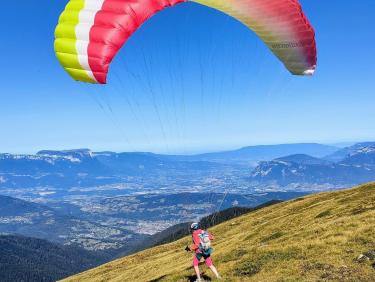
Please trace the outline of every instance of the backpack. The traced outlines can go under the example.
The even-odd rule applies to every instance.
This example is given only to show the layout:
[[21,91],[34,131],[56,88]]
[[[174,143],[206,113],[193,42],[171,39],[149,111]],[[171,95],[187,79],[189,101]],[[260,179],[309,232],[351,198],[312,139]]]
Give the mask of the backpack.
[[209,233],[207,231],[203,231],[199,236],[200,241],[199,248],[200,251],[205,254],[209,254],[211,250],[211,242]]

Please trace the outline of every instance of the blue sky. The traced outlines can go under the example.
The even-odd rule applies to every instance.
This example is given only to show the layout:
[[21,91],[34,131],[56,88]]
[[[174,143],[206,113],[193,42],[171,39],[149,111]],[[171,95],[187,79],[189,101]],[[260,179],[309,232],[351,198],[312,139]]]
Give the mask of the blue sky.
[[58,64],[53,51],[53,34],[56,22],[67,1],[42,1],[7,1],[1,5],[0,23],[2,27],[0,85],[0,152],[32,153],[40,149],[90,148],[96,150],[174,152],[185,153],[235,148],[246,145],[303,142],[315,142],[332,143],[350,141],[375,140],[375,85],[374,81],[375,61],[375,33],[373,26],[374,0],[362,0],[360,5],[352,1],[305,0],[301,2],[307,15],[316,29],[319,61],[318,69],[314,77],[292,77],[252,32],[231,18],[210,9],[190,3],[163,11],[149,21],[131,38],[112,64],[108,84],[104,86],[82,84],[71,80]]

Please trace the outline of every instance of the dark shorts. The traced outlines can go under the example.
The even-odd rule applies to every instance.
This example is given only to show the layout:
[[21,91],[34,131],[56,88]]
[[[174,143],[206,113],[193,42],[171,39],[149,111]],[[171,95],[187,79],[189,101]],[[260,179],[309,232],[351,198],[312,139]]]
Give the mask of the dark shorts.
[[206,254],[199,253],[195,254],[196,258],[200,261],[203,257],[205,260],[211,256],[211,254]]
[[194,255],[193,260],[193,264],[194,266],[198,266],[200,261],[201,261],[202,258],[204,258],[205,262],[208,267],[211,267],[213,263],[212,264],[212,260],[210,254],[206,255],[204,254],[198,253]]

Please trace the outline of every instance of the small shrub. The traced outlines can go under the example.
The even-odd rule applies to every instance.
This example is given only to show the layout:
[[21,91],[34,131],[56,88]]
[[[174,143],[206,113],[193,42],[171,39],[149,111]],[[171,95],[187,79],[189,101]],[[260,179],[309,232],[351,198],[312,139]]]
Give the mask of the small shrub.
[[372,207],[358,207],[354,209],[351,212],[352,215],[356,215],[369,211],[374,210],[374,208]]
[[331,211],[329,210],[325,210],[327,211],[324,211],[318,214],[315,218],[320,218],[325,217],[331,215]]
[[260,272],[261,270],[261,265],[259,264],[260,263],[247,261],[235,269],[235,274],[238,276],[252,276]]
[[263,243],[273,240],[277,239],[285,235],[284,234],[284,233],[279,231],[277,232],[276,232],[267,237],[264,238],[260,241]]
[[300,197],[295,199],[294,198],[293,202],[296,202],[304,200],[306,198]]
[[244,249],[240,249],[239,251],[238,249],[237,255],[242,257],[243,256],[247,254],[248,252],[248,251]]
[[149,281],[150,282],[156,282],[163,281],[166,276],[167,275],[164,275],[160,277]]
[[357,236],[355,237],[350,239],[350,241],[355,242],[357,244],[364,246],[369,246],[373,244],[373,241],[371,237]]
[[253,233],[249,234],[249,235],[245,237],[245,240],[250,240],[258,235],[256,234],[258,233]]

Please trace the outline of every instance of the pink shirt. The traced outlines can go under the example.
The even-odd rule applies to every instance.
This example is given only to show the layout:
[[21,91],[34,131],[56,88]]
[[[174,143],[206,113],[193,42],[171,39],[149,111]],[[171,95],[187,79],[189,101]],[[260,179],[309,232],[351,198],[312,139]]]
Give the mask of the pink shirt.
[[[193,231],[192,235],[193,245],[192,244],[191,249],[197,253],[199,250],[200,240],[199,235],[205,231],[201,229],[199,229],[194,231]],[[210,240],[214,240],[214,236],[211,234],[209,234],[209,236]]]

